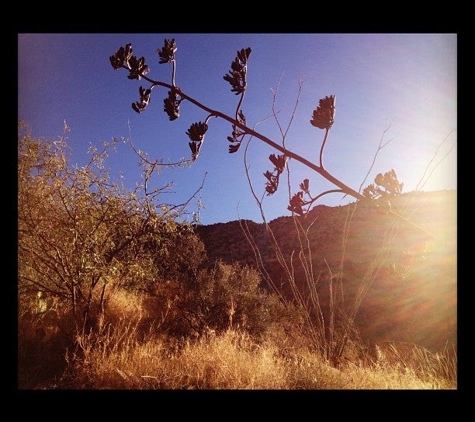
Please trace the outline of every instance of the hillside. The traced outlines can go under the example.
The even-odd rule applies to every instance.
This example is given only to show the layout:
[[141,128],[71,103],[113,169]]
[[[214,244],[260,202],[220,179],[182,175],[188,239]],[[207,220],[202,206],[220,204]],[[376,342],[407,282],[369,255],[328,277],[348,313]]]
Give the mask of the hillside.
[[[357,315],[357,323],[361,336],[368,341],[385,340],[409,341],[433,348],[441,348],[447,341],[456,342],[457,274],[456,270],[457,248],[457,191],[410,192],[392,200],[390,208],[415,224],[406,224],[373,207],[352,204],[335,207],[317,205],[305,218],[299,217],[295,222],[292,216],[283,216],[270,222],[269,226],[288,265],[292,265],[301,294],[308,294],[306,273],[298,258],[302,244],[307,257],[311,256],[313,274],[312,283],[317,284],[324,303],[330,282],[341,281],[341,294],[348,305],[353,301],[362,284],[370,278],[371,285]],[[255,266],[255,254],[242,228],[247,227],[263,260],[266,269],[274,284],[285,289],[288,285],[285,273],[276,256],[264,224],[245,220],[197,227],[197,232],[203,241],[210,261],[239,262]],[[377,254],[387,245],[387,252],[383,257]],[[377,269],[367,276],[376,264]]]

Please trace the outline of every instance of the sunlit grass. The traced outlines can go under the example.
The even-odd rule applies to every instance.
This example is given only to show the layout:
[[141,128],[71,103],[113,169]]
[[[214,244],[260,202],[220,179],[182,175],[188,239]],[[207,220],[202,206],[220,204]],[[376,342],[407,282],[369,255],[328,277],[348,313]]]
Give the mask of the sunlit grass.
[[[420,356],[419,367],[394,364],[381,357],[372,364],[354,364],[348,361],[337,368],[332,367],[317,354],[308,351],[285,358],[274,344],[257,344],[246,334],[231,330],[219,335],[212,334],[195,340],[187,340],[177,344],[169,343],[164,339],[151,338],[143,342],[137,342],[136,331],[133,327],[125,325],[113,335],[106,334],[99,342],[89,338],[83,339],[83,358],[70,368],[71,377],[65,383],[64,388],[85,389],[156,389],[236,390],[283,389],[291,390],[306,389],[354,389],[456,389],[456,379],[444,376],[437,369],[436,361],[426,367],[427,356]],[[454,368],[446,368],[453,372]]]
[[[109,296],[107,316],[93,333],[76,337],[75,342],[64,347],[63,352],[66,370],[59,372],[51,372],[48,379],[49,358],[51,354],[38,355],[33,367],[28,367],[28,361],[23,361],[22,374],[30,373],[30,378],[23,388],[60,389],[81,389],[178,390],[182,389],[203,390],[306,390],[457,389],[457,363],[455,350],[433,353],[421,347],[410,348],[405,354],[397,345],[378,346],[372,355],[345,358],[336,366],[332,365],[317,352],[306,347],[293,347],[272,335],[263,340],[257,341],[248,334],[236,328],[218,334],[211,332],[199,338],[178,338],[167,335],[160,331],[160,325],[145,324],[149,319],[143,296],[116,290]],[[48,335],[39,341],[38,350],[49,350]],[[41,377],[29,371],[42,369]],[[59,337],[51,335],[51,341],[57,343]],[[53,358],[57,360],[61,355],[56,353]],[[35,385],[35,375],[38,379]]]

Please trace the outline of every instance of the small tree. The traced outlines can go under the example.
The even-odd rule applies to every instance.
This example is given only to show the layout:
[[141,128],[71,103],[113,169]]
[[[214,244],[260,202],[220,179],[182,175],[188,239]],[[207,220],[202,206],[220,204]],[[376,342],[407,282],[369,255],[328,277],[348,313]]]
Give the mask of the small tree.
[[[177,224],[176,219],[183,214],[184,206],[172,206],[158,202],[159,194],[167,187],[148,190],[150,167],[145,166],[144,178],[134,191],[126,189],[118,182],[111,182],[104,161],[117,144],[116,140],[104,143],[103,151],[92,149],[90,161],[83,167],[71,167],[68,157],[68,147],[65,136],[54,142],[33,139],[26,125],[20,121],[19,127],[18,166],[18,256],[20,307],[25,306],[30,298],[38,292],[58,299],[70,309],[78,332],[82,332],[94,319],[92,314],[102,311],[107,286],[112,283],[135,289],[145,289],[151,284],[166,277],[174,262],[182,270],[195,272],[203,257],[203,246],[191,250],[182,249],[179,262],[169,258],[179,240],[194,236],[190,224]],[[168,262],[164,267],[157,264],[163,261]]]

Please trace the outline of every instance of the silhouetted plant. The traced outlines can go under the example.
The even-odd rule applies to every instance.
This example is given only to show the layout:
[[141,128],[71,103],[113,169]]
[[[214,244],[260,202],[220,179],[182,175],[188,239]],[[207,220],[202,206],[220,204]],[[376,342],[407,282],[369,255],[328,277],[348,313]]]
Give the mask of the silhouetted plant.
[[[228,121],[232,126],[232,134],[226,138],[231,144],[228,149],[231,154],[237,152],[242,144],[243,139],[247,136],[259,139],[282,153],[278,155],[272,154],[268,157],[274,166],[274,172],[267,171],[263,174],[267,180],[265,188],[267,194],[271,195],[276,192],[279,184],[279,178],[287,165],[289,159],[293,159],[303,164],[316,172],[335,185],[339,189],[329,190],[315,197],[310,196],[308,188],[308,178],[300,184],[301,190],[292,197],[288,209],[300,215],[304,215],[315,201],[322,196],[329,193],[343,193],[351,196],[358,200],[365,201],[372,199],[371,188],[368,186],[367,195],[363,195],[348,186],[327,172],[323,165],[323,150],[327,140],[329,131],[335,122],[335,95],[327,96],[319,100],[317,108],[313,111],[310,123],[317,128],[325,131],[324,139],[320,151],[320,161],[318,165],[274,142],[246,125],[246,118],[241,108],[247,87],[248,62],[252,52],[251,48],[241,49],[232,62],[230,71],[222,77],[231,85],[231,92],[239,96],[234,117],[229,116],[219,111],[211,109],[189,96],[175,83],[176,71],[176,56],[177,47],[175,39],[165,40],[164,47],[157,50],[159,57],[159,64],[173,64],[171,84],[156,80],[146,76],[151,70],[143,57],[138,58],[134,56],[131,43],[119,48],[110,58],[110,62],[114,69],[124,68],[129,72],[128,78],[134,80],[145,80],[151,85],[147,88],[139,87],[140,100],[131,104],[132,108],[139,113],[144,112],[150,102],[152,91],[155,87],[160,86],[168,89],[168,96],[164,100],[164,110],[171,120],[176,120],[180,115],[179,111],[180,105],[183,101],[189,101],[209,114],[203,122],[193,123],[186,133],[190,140],[189,144],[192,162],[197,159],[208,128],[208,123],[211,117],[217,117]],[[399,183],[394,172],[393,177],[395,183]],[[308,199],[304,200],[304,195],[308,195]],[[400,193],[392,190],[393,194]],[[397,215],[393,210],[392,214]]]
[[392,169],[384,174],[380,173],[375,177],[375,184],[371,184],[363,190],[363,194],[368,197],[374,199],[392,197],[402,194],[403,184],[398,181],[395,171]]

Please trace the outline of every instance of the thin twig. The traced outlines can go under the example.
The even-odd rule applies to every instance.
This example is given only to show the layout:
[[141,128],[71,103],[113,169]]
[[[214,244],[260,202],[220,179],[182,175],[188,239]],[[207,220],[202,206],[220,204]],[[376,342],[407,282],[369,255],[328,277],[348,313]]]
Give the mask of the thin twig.
[[439,150],[445,142],[456,129],[453,129],[442,141],[438,146],[432,158],[427,165],[422,176],[415,189],[417,191],[422,189],[427,182],[434,171],[438,166],[450,153],[455,146],[455,142],[449,150],[439,161],[434,167],[431,171],[422,185],[421,184],[430,166],[435,159],[437,155]]

